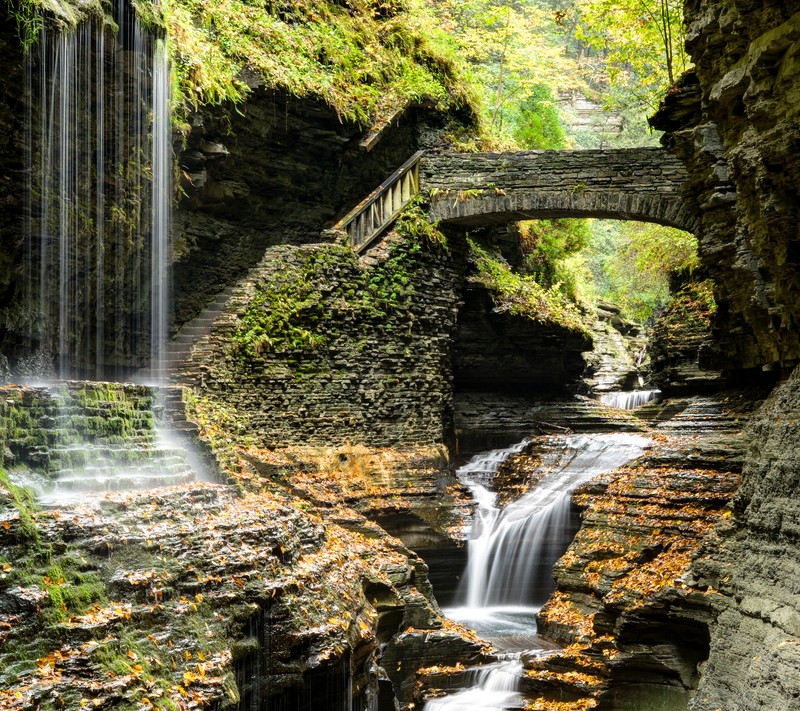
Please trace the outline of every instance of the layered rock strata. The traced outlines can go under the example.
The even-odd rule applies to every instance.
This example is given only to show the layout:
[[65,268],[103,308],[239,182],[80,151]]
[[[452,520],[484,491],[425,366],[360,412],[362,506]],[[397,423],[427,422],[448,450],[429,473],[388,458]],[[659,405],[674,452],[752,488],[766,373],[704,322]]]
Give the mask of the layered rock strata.
[[712,341],[712,322],[717,309],[712,293],[712,283],[707,280],[685,284],[674,293],[669,303],[656,319],[649,336],[649,381],[667,394],[676,395],[685,393],[694,394],[718,390],[723,382],[723,373],[713,368],[713,358],[708,357],[709,350],[713,350]]
[[571,702],[575,708],[640,708],[635,704],[665,704],[669,708],[683,708],[697,687],[702,663],[708,655],[709,627],[713,623],[720,595],[714,583],[691,573],[692,560],[703,546],[707,552],[718,548],[718,526],[728,526],[732,513],[728,505],[738,485],[743,452],[740,430],[752,402],[740,393],[714,399],[692,399],[682,413],[654,429],[652,450],[641,460],[579,488],[575,501],[583,510],[583,523],[573,543],[554,569],[557,590],[540,614],[540,633],[567,646],[562,652],[539,660],[530,659],[523,686],[542,703]]
[[719,354],[728,368],[790,367],[800,358],[800,303],[795,289],[799,256],[796,226],[800,217],[800,163],[797,159],[797,138],[800,133],[797,98],[800,87],[797,69],[800,53],[800,7],[796,2],[778,3],[726,2],[719,0],[690,0],[686,1],[687,47],[696,67],[651,122],[668,131],[664,143],[685,162],[690,175],[683,195],[700,217],[698,234],[701,260],[716,284],[715,296],[719,305],[715,331]]
[[797,583],[800,573],[800,504],[797,499],[800,488],[800,467],[797,456],[800,445],[800,372],[795,371],[787,381],[776,389],[749,422],[745,432],[748,444],[741,485],[733,501],[734,516],[725,533],[722,545],[706,551],[692,566],[692,579],[714,588],[714,624],[711,628],[710,654],[702,669],[699,688],[689,708],[701,711],[724,709],[787,711],[796,708],[800,687],[800,600]]
[[[483,645],[441,619],[422,559],[345,504],[356,485],[369,486],[349,469],[376,469],[376,454],[349,461],[338,453],[285,452],[282,460],[229,438],[215,439],[217,423],[201,419],[198,429],[212,444],[224,473],[236,484],[195,483],[146,491],[85,495],[80,502],[38,510],[26,492],[0,471],[0,667],[2,708],[23,710],[37,706],[113,708],[127,705],[154,706],[167,702],[199,708],[343,708],[395,707],[395,698],[408,707],[414,669],[433,655],[455,664],[484,660]],[[45,466],[35,434],[44,394],[10,389],[5,398],[14,404],[13,428],[7,423],[10,406],[6,401],[3,432],[12,432],[10,465]],[[146,388],[131,388],[131,397],[118,408],[120,419],[140,424],[142,437],[152,432],[152,418],[138,419],[152,396]],[[430,459],[399,460],[394,467],[424,468],[443,453],[430,452]],[[90,414],[114,398],[90,397],[86,411]],[[390,669],[375,666],[381,652],[390,661]],[[93,383],[85,388],[93,394],[102,387]],[[105,386],[113,394],[125,386]],[[386,474],[390,460],[379,459]],[[367,491],[376,496],[377,483]]]

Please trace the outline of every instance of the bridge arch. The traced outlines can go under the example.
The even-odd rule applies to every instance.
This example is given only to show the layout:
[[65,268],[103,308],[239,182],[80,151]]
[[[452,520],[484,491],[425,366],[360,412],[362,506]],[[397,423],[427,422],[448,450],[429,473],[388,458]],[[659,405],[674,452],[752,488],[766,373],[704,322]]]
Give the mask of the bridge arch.
[[432,220],[474,227],[497,223],[531,219],[591,217],[643,221],[674,227],[694,233],[699,221],[682,200],[680,190],[687,177],[683,163],[661,148],[621,149],[568,151],[524,151],[500,153],[434,153],[425,155],[420,166],[420,188],[431,193],[430,215]]

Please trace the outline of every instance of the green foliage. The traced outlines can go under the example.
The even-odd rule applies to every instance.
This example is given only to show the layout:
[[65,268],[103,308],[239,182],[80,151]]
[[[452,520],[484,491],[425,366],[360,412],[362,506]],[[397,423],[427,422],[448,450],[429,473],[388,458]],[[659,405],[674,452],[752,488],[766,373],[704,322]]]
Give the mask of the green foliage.
[[423,197],[418,194],[403,211],[395,224],[394,229],[397,233],[407,238],[411,243],[424,244],[447,251],[447,243],[446,236],[438,229],[438,225],[430,222]]
[[560,115],[552,89],[547,84],[537,84],[532,86],[527,98],[519,102],[515,107],[520,117],[515,121],[516,127],[514,137],[518,147],[525,149],[560,149],[565,147],[567,142],[566,135],[561,123]]
[[19,523],[11,526],[19,525],[19,529],[15,532],[20,540],[32,544],[38,548],[40,544],[40,537],[35,518],[37,508],[32,491],[25,487],[18,486],[12,483],[6,471],[0,467],[0,496],[5,495],[7,504],[16,511],[19,517]]
[[[590,230],[587,221],[571,219],[551,219],[520,222],[520,236],[523,253],[525,257],[525,271],[535,276],[540,283],[549,287],[565,282],[565,274],[561,267],[566,258],[577,253],[585,247],[590,238]],[[574,293],[574,288],[569,288],[565,291],[571,297]]]
[[629,222],[592,221],[592,239],[586,251],[587,259],[593,274],[599,296],[620,306],[625,316],[641,323],[645,322],[655,310],[665,305],[670,297],[669,281],[672,274],[678,272],[690,272],[698,265],[697,242],[693,235],[676,229],[647,223]]
[[684,32],[681,0],[579,0],[563,12],[561,21],[593,55],[586,67],[595,72],[595,82],[610,85],[614,90],[614,103],[618,106],[637,106],[655,110],[667,89],[674,84],[679,74],[686,69],[688,62],[684,49]]
[[36,0],[9,0],[8,7],[8,16],[15,24],[18,36],[25,50],[26,50],[37,41],[39,32],[42,26],[42,18],[39,5],[40,3]]
[[579,310],[562,294],[557,286],[546,288],[539,283],[532,276],[515,273],[510,266],[499,258],[492,256],[474,241],[469,239],[470,259],[477,272],[469,280],[484,285],[492,294],[498,311],[521,316],[541,324],[561,326],[576,332],[586,333],[586,328]]
[[184,112],[202,103],[242,100],[250,90],[245,75],[255,73],[266,86],[283,89],[295,96],[319,96],[331,106],[341,118],[367,124],[391,114],[409,102],[431,101],[441,108],[469,109],[470,97],[452,62],[437,52],[429,41],[427,28],[414,11],[414,0],[389,2],[365,0],[165,0],[157,6],[139,2],[140,14],[152,23],[165,26],[172,56],[175,95]]
[[556,148],[562,146],[563,137],[558,128],[558,110],[552,98],[559,92],[582,87],[575,62],[564,55],[563,44],[553,14],[545,4],[532,0],[510,3],[503,0],[425,0],[442,31],[438,38],[440,44],[449,44],[451,50],[466,67],[465,71],[481,89],[483,125],[487,133],[486,142],[492,147]]

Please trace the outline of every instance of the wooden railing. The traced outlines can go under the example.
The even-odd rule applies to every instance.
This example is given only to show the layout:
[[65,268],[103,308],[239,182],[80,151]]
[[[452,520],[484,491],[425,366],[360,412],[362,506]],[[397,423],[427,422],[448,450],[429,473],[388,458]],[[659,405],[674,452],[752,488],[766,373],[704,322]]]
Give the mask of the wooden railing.
[[339,237],[345,235],[350,246],[357,252],[361,253],[396,219],[401,211],[419,193],[419,164],[424,151],[418,151],[333,227],[323,231],[323,238]]

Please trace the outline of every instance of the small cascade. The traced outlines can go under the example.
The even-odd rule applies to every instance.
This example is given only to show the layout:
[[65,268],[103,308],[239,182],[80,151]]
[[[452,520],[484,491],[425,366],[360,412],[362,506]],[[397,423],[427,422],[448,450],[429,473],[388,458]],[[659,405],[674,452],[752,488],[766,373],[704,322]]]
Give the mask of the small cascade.
[[28,196],[26,227],[25,319],[29,322],[19,325],[31,334],[30,353],[43,354],[53,370],[36,374],[40,379],[85,377],[120,380],[149,361],[157,372],[159,354],[167,336],[169,239],[172,180],[169,64],[165,41],[146,32],[136,17],[129,0],[113,0],[113,16],[119,28],[115,34],[101,21],[87,22],[74,29],[57,32],[43,27],[39,40],[26,57],[27,97],[29,107],[27,151]]
[[[545,601],[552,587],[551,572],[553,564],[564,552],[575,532],[571,514],[571,493],[579,485],[600,474],[614,469],[640,454],[645,441],[641,436],[622,434],[574,435],[566,437],[562,450],[553,452],[547,465],[550,470],[535,488],[502,510],[495,507],[496,494],[487,488],[485,470],[488,460],[496,471],[497,451],[481,455],[457,471],[458,478],[469,487],[478,506],[469,544],[467,569],[459,592],[463,604],[468,608],[503,605],[536,605]],[[503,449],[506,458],[515,452]]]
[[185,451],[161,443],[146,450],[129,447],[112,448],[92,445],[79,446],[60,452],[74,461],[73,465],[64,467],[54,473],[54,478],[45,480],[41,477],[19,481],[33,489],[39,503],[44,506],[66,506],[84,500],[88,496],[114,492],[132,491],[184,484],[196,480],[195,474],[188,462]]
[[[159,420],[154,418],[153,404],[159,394],[149,387],[100,383],[71,383],[51,388],[21,388],[6,391],[7,400],[0,405],[0,426],[7,434],[4,442],[6,465],[15,483],[31,487],[40,504],[47,506],[67,506],[104,493],[133,491],[182,484],[208,477],[208,472],[188,442],[163,427]],[[25,427],[40,433],[37,437],[11,435],[17,422],[25,423]]]
[[544,474],[535,487],[501,510],[496,505],[497,494],[489,488],[501,462],[522,450],[526,443],[478,455],[458,470],[458,478],[469,487],[478,505],[468,545],[468,563],[459,591],[461,607],[445,610],[447,615],[468,626],[506,652],[503,662],[474,670],[469,688],[445,698],[428,700],[424,710],[459,709],[463,711],[525,708],[517,688],[522,669],[520,658],[523,651],[546,654],[551,645],[536,637],[536,614],[553,589],[552,567],[568,546],[575,532],[576,524],[572,516],[571,494],[578,486],[601,474],[617,468],[642,454],[647,440],[637,435],[615,433],[565,436],[562,447],[553,449],[545,458]]
[[607,406],[625,410],[632,410],[642,406],[658,398],[661,394],[660,390],[656,389],[652,390],[620,391],[601,394],[600,401]]
[[506,660],[471,670],[466,677],[467,688],[463,691],[438,699],[432,699],[425,704],[424,711],[503,711],[509,709],[521,709],[525,708],[521,694],[519,693],[520,679],[523,669],[519,655],[510,655]]

